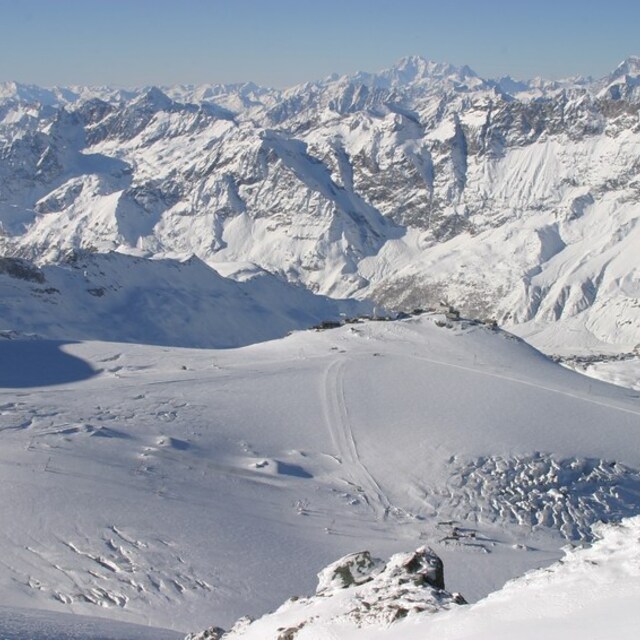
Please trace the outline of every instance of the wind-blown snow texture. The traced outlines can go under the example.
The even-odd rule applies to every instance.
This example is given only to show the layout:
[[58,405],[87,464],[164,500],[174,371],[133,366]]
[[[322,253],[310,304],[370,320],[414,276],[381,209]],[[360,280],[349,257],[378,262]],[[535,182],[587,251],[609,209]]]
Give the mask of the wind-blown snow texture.
[[[604,79],[557,82],[482,79],[467,67],[457,68],[412,57],[381,73],[335,77],[278,91],[247,84],[124,91],[78,88],[48,90],[8,83],[0,89],[0,246],[3,253],[50,263],[72,248],[115,250],[145,256],[186,258],[194,254],[210,265],[240,261],[253,263],[287,280],[335,297],[371,297],[388,307],[413,308],[446,299],[471,316],[494,317],[502,324],[530,324],[522,330],[553,350],[570,343],[590,351],[631,350],[640,342],[640,278],[637,261],[640,206],[640,58],[629,58]],[[560,320],[564,333],[544,334],[544,328]]]

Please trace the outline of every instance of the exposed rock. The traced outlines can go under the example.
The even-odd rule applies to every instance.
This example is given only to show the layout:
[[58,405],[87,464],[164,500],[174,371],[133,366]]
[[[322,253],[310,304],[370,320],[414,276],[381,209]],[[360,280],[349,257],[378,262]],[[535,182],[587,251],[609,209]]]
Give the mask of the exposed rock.
[[316,591],[317,595],[329,593],[337,589],[343,589],[368,582],[384,569],[384,563],[380,560],[372,557],[369,551],[362,551],[348,555],[329,565],[318,574],[318,585]]
[[225,634],[225,630],[217,626],[213,626],[201,632],[193,633],[188,634],[185,638],[185,640],[221,640]]
[[4,273],[13,278],[39,283],[45,283],[45,276],[37,267],[25,260],[14,258],[0,257],[0,274]]
[[[419,614],[433,613],[457,605],[466,604],[461,595],[445,591],[443,564],[439,557],[428,547],[422,547],[414,552],[395,554],[387,563],[372,557],[368,551],[352,553],[331,564],[318,574],[318,587],[314,596],[307,598],[291,598],[276,611],[253,622],[242,619],[228,632],[222,636],[226,640],[246,638],[265,640],[294,640],[300,631],[316,624],[343,623],[357,627],[388,625],[401,619]],[[209,640],[204,637],[193,635],[186,640]]]

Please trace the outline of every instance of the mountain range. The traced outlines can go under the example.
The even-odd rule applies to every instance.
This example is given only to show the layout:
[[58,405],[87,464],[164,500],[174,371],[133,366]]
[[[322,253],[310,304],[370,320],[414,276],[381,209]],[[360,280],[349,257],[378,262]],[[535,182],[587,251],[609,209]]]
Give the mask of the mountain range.
[[492,318],[550,352],[631,352],[640,341],[640,275],[636,261],[640,237],[640,58],[630,57],[602,79],[574,78],[562,81],[483,79],[470,69],[409,56],[383,72],[335,76],[285,89],[269,89],[252,84],[152,87],[131,90],[79,87],[47,89],[9,82],[0,86],[0,253],[32,262],[34,268],[63,261],[70,251],[128,253],[141,260],[171,259],[182,262],[194,256],[227,277],[241,265],[328,297],[366,299],[393,311],[446,303],[473,317]]

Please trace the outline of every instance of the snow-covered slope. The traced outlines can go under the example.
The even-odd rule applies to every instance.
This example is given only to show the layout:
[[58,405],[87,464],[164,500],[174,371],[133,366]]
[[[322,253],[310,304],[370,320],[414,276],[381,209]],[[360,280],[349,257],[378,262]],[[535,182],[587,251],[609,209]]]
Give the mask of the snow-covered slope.
[[435,314],[394,321],[355,323],[331,330],[297,332],[287,338],[231,350],[197,350],[114,343],[0,339],[0,502],[3,555],[0,570],[0,600],[6,605],[96,615],[188,631],[213,625],[228,626],[243,614],[258,615],[275,608],[289,596],[312,593],[315,573],[337,557],[366,547],[378,558],[429,544],[447,564],[447,587],[475,601],[525,570],[553,560],[567,540],[590,540],[590,525],[604,517],[614,520],[638,513],[640,482],[640,404],[632,392],[587,379],[550,361],[518,339],[489,327]]
[[[343,612],[343,603],[348,602],[355,610],[370,601],[374,610],[376,597],[358,586],[283,605],[278,611],[249,625],[240,622],[234,631],[212,638],[256,640],[320,640],[335,638],[346,640],[410,640],[434,637],[444,640],[508,640],[514,638],[525,640],[543,637],[552,640],[631,640],[636,637],[640,616],[636,603],[640,593],[640,519],[636,517],[617,525],[597,526],[599,539],[592,548],[568,550],[562,561],[544,570],[532,572],[510,583],[484,600],[470,607],[440,606],[437,614],[429,606],[428,586],[422,603],[410,602],[398,620],[386,625],[369,625]],[[412,581],[406,580],[405,594],[418,591]],[[382,588],[403,591],[388,578]],[[399,611],[403,603],[402,594],[398,594],[395,600]]]
[[0,605],[0,636],[5,640],[170,640],[177,640],[182,636],[174,631],[149,626],[137,625],[99,618],[31,609],[12,608]]
[[483,80],[471,70],[409,57],[384,72],[337,76],[279,91],[249,85],[149,88],[126,92],[81,88],[46,90],[6,83],[0,90],[0,246],[3,253],[50,263],[70,249],[79,247],[185,259],[194,254],[207,263],[252,262],[286,280],[332,296],[371,297],[390,307],[424,307],[446,299],[470,315],[489,317],[537,336],[550,325],[564,330],[552,350],[573,340],[573,350],[631,350],[640,340],[640,278],[637,265],[640,152],[639,98],[640,64],[631,57],[601,80],[573,79],[564,82]]
[[59,264],[39,268],[27,261],[0,257],[0,331],[15,331],[57,340],[108,340],[149,344],[213,348],[231,348],[282,337],[292,330],[307,328],[325,321],[340,321],[341,317],[367,313],[372,306],[354,301],[340,301],[313,294],[303,287],[291,285],[255,267],[234,271],[235,279],[222,276],[195,257],[183,262],[172,260],[151,260],[114,253],[104,254],[72,252]]
[[228,632],[216,627],[187,636],[187,640],[214,640],[238,638],[289,640],[302,636],[317,636],[317,627],[331,625],[371,629],[384,628],[401,619],[426,612],[431,614],[465,603],[463,596],[446,591],[442,561],[430,548],[422,547],[415,552],[395,554],[387,563],[365,551],[350,554],[331,564],[318,574],[318,584],[315,595],[308,598],[292,598],[275,612],[253,622],[242,617]]

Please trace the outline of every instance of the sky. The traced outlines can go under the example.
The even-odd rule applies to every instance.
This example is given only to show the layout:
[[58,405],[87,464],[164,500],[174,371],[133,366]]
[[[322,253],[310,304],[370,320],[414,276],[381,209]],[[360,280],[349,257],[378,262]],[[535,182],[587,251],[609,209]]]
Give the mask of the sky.
[[629,55],[640,54],[640,2],[636,0],[161,0],[0,0],[0,81],[13,80],[47,86],[77,84],[127,86],[242,82],[251,81],[268,86],[281,87],[325,77],[334,72],[376,71],[388,67],[405,55],[419,55],[433,60],[469,66],[486,79],[502,76],[559,78],[575,75],[603,76]]

